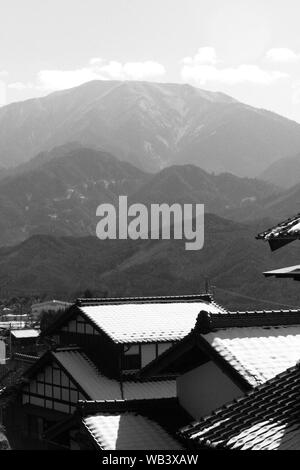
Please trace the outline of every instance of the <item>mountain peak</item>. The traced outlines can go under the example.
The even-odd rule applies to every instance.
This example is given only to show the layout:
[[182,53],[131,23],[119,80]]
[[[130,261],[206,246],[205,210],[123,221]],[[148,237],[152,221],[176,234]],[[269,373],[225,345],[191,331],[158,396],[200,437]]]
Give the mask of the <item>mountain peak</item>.
[[145,171],[156,172],[165,167],[176,164],[194,164],[207,170],[219,173],[227,171],[240,176],[256,176],[276,160],[300,152],[300,125],[277,115],[245,105],[224,94],[199,89],[187,84],[155,83],[140,81],[102,81],[98,80],[86,83],[75,88],[56,92],[37,100],[31,100],[0,108],[0,166],[11,167],[24,163],[43,151],[49,151],[53,148],[74,141],[85,147],[101,148],[123,160],[127,161]]

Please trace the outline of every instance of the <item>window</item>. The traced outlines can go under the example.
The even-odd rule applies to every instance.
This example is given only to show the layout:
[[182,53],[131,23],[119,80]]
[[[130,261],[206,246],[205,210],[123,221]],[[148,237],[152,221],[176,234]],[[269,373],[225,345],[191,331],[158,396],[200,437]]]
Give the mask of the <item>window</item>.
[[124,346],[123,367],[124,370],[131,370],[140,369],[141,367],[141,359],[140,346],[138,345],[134,345],[130,346]]
[[144,344],[141,346],[142,360],[142,368],[156,358],[157,350],[156,344],[154,343],[152,344]]

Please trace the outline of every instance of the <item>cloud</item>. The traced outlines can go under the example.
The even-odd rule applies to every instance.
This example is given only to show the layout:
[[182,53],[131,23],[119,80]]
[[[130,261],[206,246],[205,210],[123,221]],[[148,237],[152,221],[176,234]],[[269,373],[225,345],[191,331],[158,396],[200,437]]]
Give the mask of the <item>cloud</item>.
[[292,87],[292,104],[295,105],[299,105],[300,103],[300,80],[297,80],[293,82]]
[[52,91],[70,88],[77,86],[89,81],[94,80],[98,78],[92,69],[86,68],[80,69],[67,71],[59,70],[43,70],[38,73],[37,84],[37,88],[44,90]]
[[[278,71],[273,71],[265,70],[256,65],[250,64],[244,64],[234,67],[220,67],[216,65],[222,62],[218,60],[214,48],[201,48],[194,57],[187,57],[182,60],[181,78],[186,82],[191,82],[201,86],[211,83],[233,85],[246,82],[263,85],[267,85],[279,79],[288,77],[288,74]],[[206,59],[207,63],[203,63],[204,59]],[[210,63],[207,62],[210,58]]]
[[1,106],[5,105],[7,100],[6,97],[6,84],[1,78],[4,78],[8,76],[8,72],[5,70],[0,70],[0,107]]
[[6,104],[6,86],[4,82],[0,80],[0,106],[2,106]]
[[273,48],[266,52],[266,59],[271,62],[282,62],[287,63],[296,62],[300,60],[300,54],[297,54],[292,50],[288,48]]
[[214,65],[218,63],[218,62],[215,49],[212,47],[202,47],[198,49],[198,51],[194,57],[185,57],[182,61],[183,64],[188,65]]
[[8,84],[8,88],[11,89],[15,90],[20,91],[26,90],[31,88],[32,90],[34,87],[35,86],[31,83],[16,82]]
[[87,66],[79,69],[69,70],[42,70],[38,73],[37,78],[35,83],[26,83],[18,82],[9,84],[9,88],[20,91],[33,88],[44,91],[52,91],[65,89],[75,87],[92,80],[155,80],[159,79],[165,75],[166,71],[163,65],[155,61],[133,62],[122,63],[117,61],[107,61],[101,58],[92,58]]

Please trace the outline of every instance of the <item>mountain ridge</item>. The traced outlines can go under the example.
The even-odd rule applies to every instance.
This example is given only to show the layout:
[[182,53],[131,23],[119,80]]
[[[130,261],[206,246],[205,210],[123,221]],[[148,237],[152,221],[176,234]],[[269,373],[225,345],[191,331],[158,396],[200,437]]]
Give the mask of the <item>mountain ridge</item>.
[[72,89],[55,92],[47,96],[5,106],[0,109],[0,165],[10,167],[26,162],[39,153],[76,140],[84,146],[109,152],[147,172],[156,172],[167,166],[190,163],[194,164],[208,171],[223,172],[228,171],[240,176],[257,176],[274,161],[300,151],[300,124],[268,111],[246,105],[222,93],[206,91],[185,84],[170,84],[145,82],[93,81]]
[[118,206],[118,196],[124,195],[128,196],[128,203],[142,203],[146,205],[154,203],[204,204],[206,212],[213,212],[222,216],[235,217],[235,211],[242,210],[238,217],[242,220],[244,212],[258,208],[264,199],[278,194],[278,189],[272,185],[253,179],[241,178],[228,174],[213,175],[193,165],[171,166],[154,175],[142,171],[127,162],[121,161],[110,154],[76,145],[73,143],[42,154],[0,180],[0,245],[11,245],[22,241],[35,233],[81,236],[95,233],[97,221],[96,210],[101,203],[112,203]]
[[45,235],[36,235],[13,247],[0,248],[0,294],[2,298],[21,296],[59,297],[71,300],[83,293],[85,289],[90,289],[95,296],[106,290],[110,296],[163,295],[185,294],[202,292],[208,279],[215,292],[215,299],[230,310],[238,309],[242,310],[292,308],[299,307],[298,284],[292,281],[265,279],[262,271],[291,264],[298,247],[294,246],[280,250],[275,254],[270,252],[265,244],[255,240],[255,235],[262,227],[257,224],[240,224],[208,214],[205,221],[205,244],[202,250],[191,252],[184,250],[184,240],[109,240],[101,241],[94,237],[61,237]]
[[276,185],[285,189],[288,189],[300,182],[300,153],[283,159],[280,159],[271,164],[265,171],[261,173],[260,178],[261,179],[270,183],[276,184]]

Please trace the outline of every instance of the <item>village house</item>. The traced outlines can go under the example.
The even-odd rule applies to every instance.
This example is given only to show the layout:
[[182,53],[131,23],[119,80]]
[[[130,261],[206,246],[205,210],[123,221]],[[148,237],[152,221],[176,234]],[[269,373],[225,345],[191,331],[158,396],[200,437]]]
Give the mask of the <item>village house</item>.
[[109,450],[180,450],[184,448],[177,435],[179,429],[191,422],[191,418],[178,404],[177,398],[156,398],[150,399],[110,400],[91,400],[79,401],[75,412],[71,416],[52,427],[44,433],[44,439],[47,440],[48,448],[52,445],[57,448],[58,443],[61,447],[67,444],[66,448],[86,450],[93,449],[98,451]]
[[51,340],[53,347],[35,361],[28,356],[28,367],[12,403],[2,409],[3,421],[6,426],[8,439],[12,448],[53,449],[96,449],[100,450],[161,449],[178,450],[184,448],[193,448],[194,438],[187,438],[190,427],[192,422],[202,423],[203,419],[234,400],[241,400],[248,393],[261,387],[279,374],[296,365],[300,356],[300,310],[229,312],[214,302],[209,294],[191,296],[134,298],[79,299],[44,332],[43,336]]
[[40,332],[38,329],[28,328],[25,329],[10,330],[9,339],[8,341],[10,346],[10,353],[11,357],[14,353],[21,353],[25,354],[34,355],[36,351],[36,345]]
[[246,393],[297,363],[300,357],[300,310],[283,310],[275,311],[231,312],[224,314],[211,314],[204,311],[200,313],[194,330],[181,341],[142,369],[139,374],[140,378],[152,377],[177,376],[177,396],[180,406],[196,420],[200,419],[210,414],[223,405],[241,397]]
[[[79,401],[121,401],[174,400],[176,396],[176,382],[173,377],[139,379],[137,375],[140,370],[187,335],[193,328],[200,311],[204,309],[212,314],[226,314],[225,310],[214,302],[209,294],[192,296],[108,299],[80,299],[55,321],[43,335],[50,337],[55,345],[28,368],[24,375],[24,381],[13,404],[5,409],[3,415],[10,442],[13,448],[47,448],[47,441],[43,438],[50,429],[63,423],[76,412]],[[74,440],[70,433],[64,439],[64,446],[71,447]]]
[[257,387],[241,398],[219,409],[215,410],[213,414],[189,425],[180,430],[178,437],[181,441],[190,451],[211,450],[300,450],[300,429],[299,410],[300,398],[299,394],[300,384],[300,365],[298,364]]

